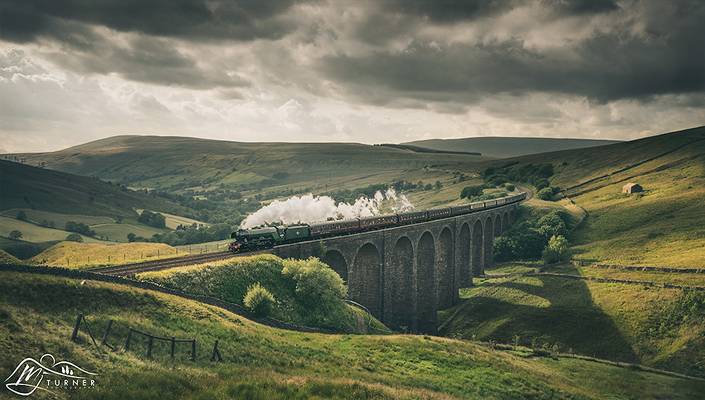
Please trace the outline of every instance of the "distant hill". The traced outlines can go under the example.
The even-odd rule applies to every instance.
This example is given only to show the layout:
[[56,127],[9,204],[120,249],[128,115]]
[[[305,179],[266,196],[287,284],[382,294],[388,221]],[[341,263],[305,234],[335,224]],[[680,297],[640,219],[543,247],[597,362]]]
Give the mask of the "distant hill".
[[618,143],[620,141],[606,140],[574,139],[552,138],[497,137],[474,137],[470,138],[450,139],[437,139],[414,141],[403,144],[407,145],[416,146],[435,150],[450,151],[475,152],[487,157],[498,158],[506,158],[532,154],[563,150],[600,146]]
[[8,161],[0,160],[0,211],[10,209],[26,209],[47,211],[59,213],[114,217],[119,216],[130,217],[136,215],[135,208],[157,210],[162,210],[176,214],[187,212],[186,208],[165,199],[138,192],[94,178],[70,174]]
[[403,177],[405,170],[420,170],[429,165],[455,165],[475,161],[482,158],[463,154],[423,153],[402,149],[353,143],[249,143],[182,137],[154,136],[116,136],[53,152],[15,155],[34,165],[44,164],[48,168],[80,175],[96,176],[109,181],[124,183],[134,187],[146,187],[174,191],[192,188],[197,189],[235,188],[240,191],[250,188],[262,189],[280,185],[295,184],[306,189],[327,184],[338,189],[343,185],[362,186]]

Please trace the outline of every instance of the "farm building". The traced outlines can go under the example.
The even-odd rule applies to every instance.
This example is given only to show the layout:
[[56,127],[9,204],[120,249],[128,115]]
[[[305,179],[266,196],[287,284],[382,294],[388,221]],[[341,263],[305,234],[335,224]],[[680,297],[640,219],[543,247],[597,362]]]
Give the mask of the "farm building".
[[632,194],[633,193],[639,193],[644,191],[642,186],[637,183],[626,183],[622,188],[622,193]]

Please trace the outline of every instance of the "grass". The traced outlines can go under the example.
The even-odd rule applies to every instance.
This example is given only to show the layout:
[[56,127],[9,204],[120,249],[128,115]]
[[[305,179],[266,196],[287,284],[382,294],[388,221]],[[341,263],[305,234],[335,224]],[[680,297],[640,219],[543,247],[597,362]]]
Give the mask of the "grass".
[[[0,216],[0,236],[8,237],[11,231],[17,230],[22,233],[21,240],[35,243],[51,241],[64,240],[71,232],[58,229],[43,227],[32,223],[19,220],[13,217]],[[102,241],[97,239],[83,235],[81,235],[84,241],[88,243],[98,243]]]
[[0,264],[19,264],[21,261],[10,254],[5,251],[0,249]]
[[[573,359],[528,358],[509,352],[497,351],[469,342],[424,336],[391,335],[383,336],[306,334],[269,328],[216,308],[171,296],[110,284],[87,281],[84,285],[75,280],[36,275],[0,272],[0,351],[7,356],[0,359],[0,370],[9,371],[23,358],[50,352],[100,374],[95,390],[70,392],[71,398],[135,399],[316,398],[362,399],[413,398],[443,399],[454,398],[523,399],[661,399],[696,399],[705,389],[704,383]],[[96,331],[102,331],[109,319],[115,321],[109,342],[117,344],[123,340],[128,326],[159,335],[198,339],[199,351],[196,363],[178,361],[172,367],[164,347],[155,348],[153,361],[140,355],[144,350],[137,341],[131,352],[108,353],[101,356],[86,342],[79,344],[68,341],[77,313],[85,313]],[[217,338],[225,363],[208,362],[210,347]],[[178,349],[178,359],[185,359],[184,349]],[[59,392],[62,398],[70,395],[65,392]]]
[[[485,340],[493,339],[505,343],[512,343],[517,335],[524,344],[552,345],[556,344],[564,351],[621,361],[635,361],[658,367],[705,376],[705,310],[694,309],[684,313],[679,311],[688,301],[688,293],[681,290],[626,284],[602,283],[545,276],[515,276],[482,281],[475,287],[461,290],[461,297],[466,300],[456,307],[442,312],[442,334],[457,337],[475,337]],[[582,273],[569,265],[552,271],[573,274]]]
[[90,243],[60,242],[33,257],[29,262],[41,265],[58,266],[81,269],[91,267],[105,265],[112,265],[174,257],[178,255],[184,255],[169,245],[160,243],[138,243],[108,244]]
[[114,218],[103,216],[68,214],[46,211],[23,208],[18,208],[14,209],[10,209],[0,212],[0,216],[15,218],[19,212],[25,212],[28,221],[36,224],[40,224],[44,221],[53,222],[55,227],[61,229],[65,226],[66,222],[72,221],[82,223],[89,225],[112,223],[114,222]]
[[108,240],[119,242],[128,242],[127,235],[130,233],[134,233],[135,235],[147,238],[151,238],[155,234],[160,234],[170,231],[167,229],[156,228],[136,222],[136,218],[124,219],[122,223],[108,223],[93,225],[90,228],[95,231],[97,235],[104,237]]
[[[350,306],[337,297],[325,297],[313,304],[306,304],[306,298],[297,293],[297,282],[283,274],[283,268],[296,261],[282,259],[272,255],[260,255],[256,256],[243,257],[201,265],[189,266],[139,274],[137,278],[155,282],[161,285],[193,293],[215,297],[232,303],[243,304],[243,299],[250,286],[258,282],[275,296],[276,302],[271,316],[277,319],[300,325],[331,329],[335,331],[364,333],[367,329],[367,315],[359,312],[357,308]],[[373,319],[372,330],[376,332],[389,332],[387,328],[378,321]],[[317,258],[300,262],[309,265],[317,264],[329,270],[325,264],[318,264]],[[323,287],[329,281],[319,280],[314,283],[316,287]]]
[[592,277],[616,279],[646,281],[660,283],[665,283],[689,286],[701,286],[705,287],[705,274],[680,273],[652,271],[640,271],[613,269],[585,266],[571,266],[567,268],[563,265],[545,268],[546,272],[568,273],[577,274],[588,277]]

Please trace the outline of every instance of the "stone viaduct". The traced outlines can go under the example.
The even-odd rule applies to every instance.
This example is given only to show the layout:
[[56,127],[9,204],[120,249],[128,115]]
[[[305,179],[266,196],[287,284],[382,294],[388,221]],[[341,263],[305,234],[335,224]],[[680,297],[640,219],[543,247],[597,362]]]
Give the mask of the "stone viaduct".
[[458,302],[458,288],[472,286],[472,277],[483,274],[485,267],[492,264],[492,241],[514,220],[518,204],[514,203],[462,215],[437,220],[344,236],[280,246],[272,251],[279,256],[286,258],[303,258],[318,256],[335,270],[347,283],[350,298],[368,308],[373,315],[392,328],[411,332],[436,333],[436,312]]

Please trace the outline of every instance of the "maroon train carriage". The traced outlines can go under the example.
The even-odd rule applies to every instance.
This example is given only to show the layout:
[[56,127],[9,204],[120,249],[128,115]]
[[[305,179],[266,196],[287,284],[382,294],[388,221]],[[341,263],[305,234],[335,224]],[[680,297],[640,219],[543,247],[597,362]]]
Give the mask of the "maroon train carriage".
[[451,208],[443,208],[439,209],[432,209],[428,210],[428,216],[429,220],[433,220],[441,218],[450,217],[451,215]]
[[398,222],[398,218],[396,214],[391,215],[386,215],[360,218],[360,229],[362,230],[377,229],[383,227],[396,225]]
[[397,214],[399,223],[402,224],[411,224],[425,221],[429,218],[426,211],[417,211],[415,212],[409,212],[401,213]]

